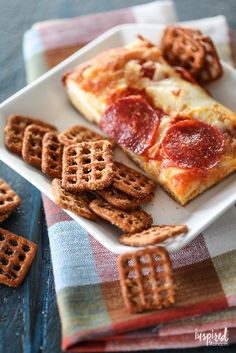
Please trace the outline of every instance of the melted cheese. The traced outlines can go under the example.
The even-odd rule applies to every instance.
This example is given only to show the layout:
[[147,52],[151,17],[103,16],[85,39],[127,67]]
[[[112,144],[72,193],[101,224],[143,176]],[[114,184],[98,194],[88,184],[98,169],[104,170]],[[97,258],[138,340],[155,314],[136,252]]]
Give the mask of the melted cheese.
[[192,110],[201,107],[205,107],[209,108],[215,102],[203,91],[204,90],[197,85],[194,85],[182,79],[175,77],[170,77],[170,78],[158,81],[159,82],[150,82],[149,86],[146,89],[147,93],[151,96],[154,101],[155,105],[160,108],[167,113],[171,115],[177,115],[182,113],[186,114]]
[[[77,72],[68,75],[65,83],[69,97],[75,107],[79,110],[91,121],[99,124],[102,114],[106,106],[106,101],[110,94],[131,87],[139,88],[145,91],[151,97],[155,106],[167,114],[162,117],[155,145],[150,150],[154,155],[158,149],[161,141],[172,119],[177,116],[181,116],[196,119],[212,125],[227,133],[236,128],[236,115],[228,109],[213,99],[204,89],[197,85],[184,80],[174,69],[169,66],[161,56],[159,50],[144,41],[138,41],[122,50],[107,51],[99,60],[94,59],[89,68],[82,74],[73,75]],[[151,177],[162,185],[175,198],[183,205],[196,196],[232,172],[236,169],[236,147],[231,147],[224,153],[218,166],[207,172],[204,176],[194,175],[187,170],[173,166],[163,167],[161,161],[153,159],[135,155],[127,151],[131,156]],[[155,68],[152,79],[142,76],[142,59]],[[235,139],[232,137],[232,145],[236,146]]]

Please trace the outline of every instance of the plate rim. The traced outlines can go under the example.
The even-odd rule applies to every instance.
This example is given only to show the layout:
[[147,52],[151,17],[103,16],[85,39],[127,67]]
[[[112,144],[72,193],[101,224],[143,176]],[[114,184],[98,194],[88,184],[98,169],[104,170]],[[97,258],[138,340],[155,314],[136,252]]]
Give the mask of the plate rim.
[[[165,25],[159,24],[121,24],[110,29],[99,36],[82,48],[77,51],[57,65],[9,97],[0,104],[0,110],[1,110],[17,98],[26,93],[34,87],[56,74],[67,65],[72,63],[82,55],[90,51],[93,47],[97,46],[109,37],[116,36],[118,32],[123,32],[131,28],[137,30],[139,27],[141,32],[143,28],[158,28],[159,30],[165,27]],[[198,228],[197,232],[191,231],[188,235],[188,237],[184,237],[177,243],[167,244],[166,247],[170,253],[176,252],[194,240],[205,229],[218,218],[228,209],[233,205],[236,200],[236,193],[231,196],[230,201],[213,217],[207,222]],[[95,236],[92,234],[102,245],[114,253],[120,254],[129,251],[137,250],[138,248],[126,246],[118,243],[115,250],[113,244],[106,240],[100,239],[99,236]],[[15,170],[13,165],[15,161],[7,161],[5,157],[0,156],[0,159],[14,170],[32,184],[32,178]],[[54,199],[51,193],[46,190],[41,189],[37,182],[34,186],[54,202]],[[230,71],[232,74],[236,75],[236,71],[228,64],[222,61],[223,68]],[[77,219],[76,221],[89,232],[81,217],[79,217],[79,223]],[[74,218],[72,212],[63,209],[70,217]]]

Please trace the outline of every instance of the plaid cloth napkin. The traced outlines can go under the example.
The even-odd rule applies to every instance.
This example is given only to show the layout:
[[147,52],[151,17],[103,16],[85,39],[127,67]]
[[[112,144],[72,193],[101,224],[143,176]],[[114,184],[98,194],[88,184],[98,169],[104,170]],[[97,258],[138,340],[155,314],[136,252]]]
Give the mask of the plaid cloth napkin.
[[[52,202],[43,196],[48,228],[58,304],[62,325],[62,349],[72,351],[120,351],[180,347],[190,347],[210,344],[202,337],[196,333],[203,331],[225,334],[225,343],[236,342],[236,252],[236,211],[234,206],[194,241],[183,249],[171,255],[175,278],[178,288],[176,304],[169,309],[134,315],[127,314],[122,301],[116,264],[117,256],[106,249]],[[104,31],[117,24],[130,22],[171,23],[176,21],[175,10],[171,1],[156,2],[117,11],[64,20],[59,20],[36,24],[24,36],[24,54],[28,79],[32,80],[56,64]],[[223,16],[191,22],[213,37],[221,57],[232,64],[227,22]],[[218,343],[213,340],[212,344]]]

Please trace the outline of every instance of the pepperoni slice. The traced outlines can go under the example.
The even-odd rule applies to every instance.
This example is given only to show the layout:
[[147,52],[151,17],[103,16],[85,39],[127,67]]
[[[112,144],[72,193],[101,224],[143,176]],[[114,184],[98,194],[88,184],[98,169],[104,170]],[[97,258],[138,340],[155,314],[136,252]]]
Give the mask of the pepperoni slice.
[[132,152],[139,155],[143,154],[154,142],[159,125],[160,122],[161,112],[154,110],[145,99],[138,95],[134,95],[122,98],[109,105],[101,119],[100,126],[103,131]]
[[209,169],[215,167],[219,162],[224,150],[224,137],[220,130],[212,126],[196,120],[186,120],[175,123],[168,129],[162,142],[163,150],[167,157],[178,166],[184,168],[188,168]]

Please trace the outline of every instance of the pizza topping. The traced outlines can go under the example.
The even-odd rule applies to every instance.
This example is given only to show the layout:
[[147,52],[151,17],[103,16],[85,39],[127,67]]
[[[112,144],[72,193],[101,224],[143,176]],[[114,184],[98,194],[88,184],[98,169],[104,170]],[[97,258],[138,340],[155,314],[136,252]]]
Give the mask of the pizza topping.
[[149,78],[151,80],[153,79],[155,72],[155,67],[148,66],[144,66],[143,64],[141,71],[142,76],[145,77]]
[[138,95],[133,95],[118,100],[108,106],[101,120],[100,125],[101,129],[107,134],[113,138],[122,145],[134,153],[140,155],[144,153],[154,142],[160,122],[161,112],[154,110],[142,96]]
[[167,131],[162,143],[163,150],[166,156],[178,166],[184,168],[210,169],[216,166],[219,162],[224,150],[224,138],[222,133],[216,128],[199,121],[193,120],[187,120],[183,121],[180,121],[170,127]]
[[172,91],[173,95],[178,96],[179,96],[182,91],[180,88],[178,89],[176,89]]
[[136,95],[143,97],[148,103],[150,105],[154,108],[153,105],[153,101],[151,97],[151,96],[146,93],[145,89],[140,89],[132,87],[126,87],[126,88],[112,92],[112,94],[110,94],[106,101],[106,104],[109,105],[113,103],[117,100],[126,97]]
[[[175,66],[174,68],[175,70],[182,78],[183,79],[193,84],[199,84],[190,72],[184,68],[179,66]],[[210,92],[208,91],[206,87],[202,86],[201,86],[204,91],[210,96],[211,96]]]
[[183,79],[192,83],[194,84],[198,83],[196,81],[190,72],[184,68],[179,66],[177,66],[173,68],[175,69],[175,70]]
[[150,79],[151,80],[153,79],[156,69],[155,63],[152,61],[142,61],[144,62],[140,62],[141,68],[141,75],[144,77],[146,77]]

